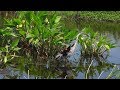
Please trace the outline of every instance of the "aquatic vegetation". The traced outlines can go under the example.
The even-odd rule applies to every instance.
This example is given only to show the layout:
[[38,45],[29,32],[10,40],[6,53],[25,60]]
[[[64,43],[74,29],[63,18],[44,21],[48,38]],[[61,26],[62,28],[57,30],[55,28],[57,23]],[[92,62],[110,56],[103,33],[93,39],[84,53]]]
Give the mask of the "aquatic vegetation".
[[110,49],[115,47],[115,44],[114,43],[110,43],[112,42],[106,37],[101,35],[96,32],[95,33],[92,29],[88,28],[85,28],[81,31],[82,33],[79,38],[79,42],[82,48],[81,51],[82,55],[89,56],[95,56],[95,57],[99,56],[103,56],[104,54],[108,55],[110,50]]
[[120,20],[120,11],[65,11],[61,12],[57,11],[55,12],[58,13],[60,15],[64,15],[64,19],[65,18],[71,17],[71,20],[75,20],[75,22],[79,22],[79,20],[84,20],[89,21],[87,20],[94,21],[92,20],[96,21],[98,21],[102,22],[100,21],[111,22],[118,22],[119,24]]
[[[16,17],[8,19],[5,18],[4,24],[4,28],[2,28],[1,33],[6,35],[2,35],[2,37],[1,37],[3,41],[1,43],[2,47],[3,46],[7,45],[8,40],[10,45],[11,44],[13,49],[14,46],[17,53],[18,50],[18,52],[17,54],[21,56],[20,52],[22,55],[29,54],[36,60],[41,58],[42,59],[46,59],[50,57],[55,57],[55,56],[59,50],[60,51],[63,48],[65,43],[69,43],[69,41],[73,39],[73,37],[77,34],[77,30],[75,31],[74,29],[74,31],[66,29],[63,27],[60,21],[62,17],[57,15],[58,14],[50,14],[45,11],[36,11],[38,12],[32,11],[25,11],[21,12],[17,12],[17,13]],[[13,42],[13,43],[10,42],[14,41]],[[11,34],[11,38],[10,36]]]
[[13,29],[14,28],[16,29],[14,30],[13,30],[20,39],[20,41],[24,43],[25,45],[22,47],[19,48],[28,48],[30,44],[36,47],[38,53],[42,55],[45,54],[46,54],[46,56],[54,55],[54,51],[56,47],[53,45],[57,45],[59,46],[61,42],[62,39],[63,41],[62,31],[60,31],[59,21],[61,17],[62,16],[52,15],[47,15],[47,13],[43,12],[37,12],[32,11],[28,12],[20,12],[18,15],[18,17],[10,20],[6,20],[6,26],[8,26]]
[[[0,41],[1,39],[0,46],[0,60],[6,65],[14,64],[13,65],[16,69],[20,69],[21,71],[20,73],[26,72],[29,76],[26,78],[30,78],[30,75],[34,75],[35,77],[42,78],[56,78],[60,77],[65,78],[74,78],[77,76],[77,72],[76,72],[72,69],[76,69],[76,67],[61,58],[61,60],[56,60],[55,56],[60,52],[62,56],[63,54],[63,57],[68,56],[68,57],[73,56],[76,51],[77,48],[80,54],[81,51],[81,56],[78,57],[87,57],[88,62],[92,62],[92,59],[88,59],[92,57],[101,58],[106,58],[109,54],[110,49],[115,47],[115,44],[111,43],[111,42],[108,38],[101,35],[89,28],[85,28],[81,30],[73,29],[69,28],[69,29],[65,27],[61,20],[65,18],[61,15],[56,12],[51,13],[44,11],[19,11],[16,13],[16,17],[12,18],[4,18],[4,25],[0,30]],[[90,63],[84,68],[86,71],[86,78],[89,78],[90,74],[90,69],[94,67]],[[78,45],[80,45],[80,49],[76,47],[78,47]],[[78,15],[79,17],[79,13],[77,13]],[[69,58],[64,58],[67,59]]]
[[0,29],[0,36],[1,40],[0,45],[0,58],[2,62],[7,63],[5,62],[10,61],[16,57],[18,57],[16,54],[17,51],[21,49],[17,47],[17,45],[19,41],[18,37],[15,35],[15,32],[14,34],[10,28],[3,28],[5,29]]

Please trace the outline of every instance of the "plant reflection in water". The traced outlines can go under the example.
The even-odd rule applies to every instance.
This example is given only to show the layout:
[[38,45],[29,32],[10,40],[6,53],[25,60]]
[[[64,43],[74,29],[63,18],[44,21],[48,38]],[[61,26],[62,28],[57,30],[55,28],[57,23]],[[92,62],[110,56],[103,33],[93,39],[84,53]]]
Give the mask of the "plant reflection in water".
[[[77,60],[73,60],[73,59],[77,59],[72,57],[66,58],[67,57],[60,59],[62,60],[56,60],[53,56],[52,58],[48,58],[45,60],[39,57],[38,56],[36,61],[33,60],[31,55],[27,55],[28,58],[24,57],[19,58],[18,61],[16,68],[13,69],[15,74],[16,71],[18,75],[13,75],[13,77],[22,79],[30,79],[34,78],[41,79],[81,79],[79,78],[86,79],[99,78],[100,74],[104,71],[106,72],[112,68],[113,66],[112,64],[108,63],[106,59],[107,59],[108,56],[104,57],[98,56],[90,56],[78,55],[79,59],[78,57]],[[9,78],[11,77],[9,74]],[[28,72],[29,69],[29,74]],[[77,57],[76,55],[75,57]],[[80,74],[81,72],[82,74]],[[83,76],[81,75],[83,74]],[[16,77],[17,76],[19,77]]]

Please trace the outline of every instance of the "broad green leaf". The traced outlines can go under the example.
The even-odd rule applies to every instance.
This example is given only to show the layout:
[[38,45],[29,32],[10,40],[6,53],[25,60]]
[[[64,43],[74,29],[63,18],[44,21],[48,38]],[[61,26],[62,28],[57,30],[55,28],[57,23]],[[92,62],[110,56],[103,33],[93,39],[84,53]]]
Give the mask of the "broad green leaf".
[[13,24],[14,26],[15,24],[15,26],[20,24],[21,22],[21,20],[19,19],[14,19]]
[[55,23],[58,23],[60,21],[61,17],[62,16],[57,16],[55,20]]
[[26,36],[26,38],[33,38],[34,36],[34,34],[32,34],[28,33]]
[[21,30],[20,29],[19,33],[24,36],[26,33],[25,31]]
[[76,32],[75,31],[72,31],[68,32],[66,36],[63,38],[67,39],[71,39],[72,37],[72,40],[74,36],[75,38]]
[[32,31],[35,36],[38,37],[39,36],[39,32],[38,29],[35,29]]
[[17,46],[19,41],[19,39],[17,39],[13,41],[11,45],[13,48]]
[[45,39],[51,37],[49,36],[53,36],[49,34],[52,33],[50,31],[46,31],[44,34],[44,37]]

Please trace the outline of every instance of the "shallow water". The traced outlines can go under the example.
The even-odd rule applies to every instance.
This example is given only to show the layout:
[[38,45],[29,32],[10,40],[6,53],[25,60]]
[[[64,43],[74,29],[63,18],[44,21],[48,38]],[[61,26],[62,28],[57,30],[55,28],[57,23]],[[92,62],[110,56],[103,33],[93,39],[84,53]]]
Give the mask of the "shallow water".
[[[115,42],[118,47],[111,49],[110,54],[110,56],[106,58],[100,58],[102,57],[96,58],[94,58],[80,57],[80,45],[77,45],[76,50],[75,48],[75,53],[73,53],[73,55],[69,57],[68,58],[67,64],[66,65],[66,61],[59,64],[59,65],[51,59],[41,65],[36,65],[37,67],[39,69],[37,69],[34,67],[35,65],[33,65],[29,62],[23,58],[23,62],[21,62],[21,66],[20,64],[18,69],[9,67],[5,68],[5,71],[3,68],[3,71],[0,71],[0,79],[7,79],[11,78],[16,79],[29,79],[42,78],[58,79],[62,78],[63,79],[70,78],[79,79],[83,79],[87,76],[85,74],[87,71],[88,67],[91,63],[92,59],[93,60],[92,65],[89,72],[88,73],[88,78],[93,79],[98,79],[96,78],[104,79],[108,76],[112,69],[114,64],[120,65],[120,28],[120,24],[116,23],[98,22],[92,21],[94,22],[88,21],[78,21],[80,22],[70,21],[67,20],[63,23],[65,23],[66,28],[72,29],[76,29],[80,30],[84,28],[85,27],[89,27],[94,28],[92,29],[96,32],[102,33],[101,34],[106,36],[113,41],[110,42]],[[25,70],[25,62],[30,63],[30,68],[27,70]],[[102,71],[103,72],[101,76],[99,77]],[[22,71],[21,73],[21,69],[23,69]],[[102,60],[102,64],[101,62]],[[57,66],[57,70],[56,68]]]
[[[120,64],[120,24],[118,23],[102,22],[98,22],[92,21],[94,22],[88,21],[72,22],[69,21],[69,23],[66,23],[66,26],[69,26],[69,28],[73,28],[73,27],[80,30],[84,28],[85,27],[89,27],[94,28],[92,29],[96,32],[102,33],[101,34],[106,36],[112,41],[110,42],[116,43],[117,47],[116,48],[112,48],[110,51],[110,55],[106,60],[107,63],[110,64],[115,64],[119,66]],[[105,79],[110,73],[112,69],[112,68],[109,69],[104,71],[104,70],[103,71],[102,75],[101,75],[100,79]],[[85,77],[85,73],[79,72],[78,76],[75,78],[80,79],[84,79]],[[95,76],[94,74],[92,78],[96,79],[100,76],[99,75],[97,72],[97,68],[95,72],[96,74]],[[100,67],[102,68],[100,69],[104,68],[102,69],[107,69],[107,68]],[[67,25],[68,24],[70,25]]]

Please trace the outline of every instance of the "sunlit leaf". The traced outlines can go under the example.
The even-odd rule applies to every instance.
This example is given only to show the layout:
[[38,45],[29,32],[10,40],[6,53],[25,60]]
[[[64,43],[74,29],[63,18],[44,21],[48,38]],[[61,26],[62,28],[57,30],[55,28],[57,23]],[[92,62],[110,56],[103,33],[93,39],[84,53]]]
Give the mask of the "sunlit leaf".
[[29,41],[30,44],[33,40],[33,39],[32,37]]
[[34,36],[34,34],[32,34],[28,33],[26,36],[26,38],[33,38]]
[[49,23],[48,18],[46,18],[45,21],[45,23]]
[[64,38],[63,37],[59,37],[58,40],[63,40]]
[[14,37],[16,37],[18,36],[14,33],[9,34]]
[[33,41],[35,42],[34,43],[36,44],[40,41],[37,39]]
[[57,16],[55,20],[55,23],[58,23],[60,21],[61,17],[62,16]]
[[15,48],[12,50],[17,51],[21,49],[22,48],[17,48],[19,47]]
[[56,42],[59,44],[60,44],[64,43],[61,41]]
[[24,25],[21,24],[17,26],[19,27],[20,28]]
[[110,47],[107,45],[105,45],[106,49],[109,50],[110,50]]
[[8,62],[7,61],[7,56],[5,56],[4,59],[4,63]]

